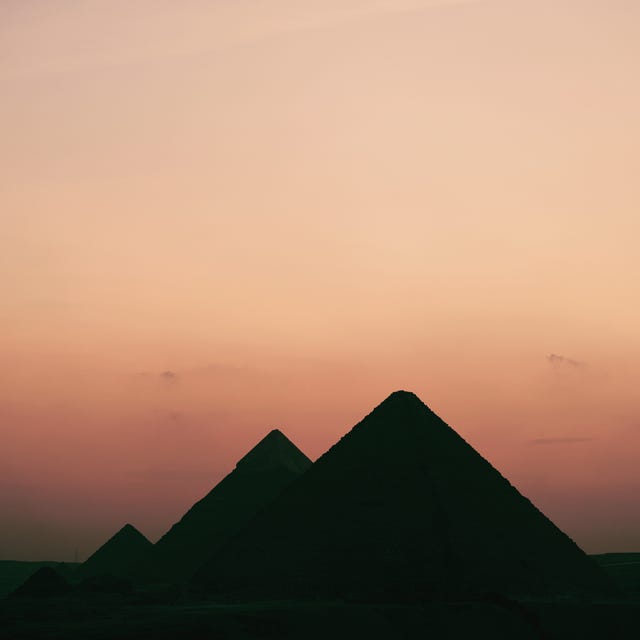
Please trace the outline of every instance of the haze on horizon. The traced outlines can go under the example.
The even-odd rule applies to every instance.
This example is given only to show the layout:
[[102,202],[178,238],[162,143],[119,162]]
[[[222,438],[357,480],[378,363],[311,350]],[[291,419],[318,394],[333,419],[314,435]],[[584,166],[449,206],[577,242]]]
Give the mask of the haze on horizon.
[[626,0],[343,0],[137,1],[7,0],[0,5],[0,164],[0,359],[0,559],[72,560],[77,548],[82,560],[129,520],[154,541],[273,427],[278,427],[314,460],[394,389],[411,389],[588,552],[640,551],[640,472],[640,337],[640,181],[640,4]]

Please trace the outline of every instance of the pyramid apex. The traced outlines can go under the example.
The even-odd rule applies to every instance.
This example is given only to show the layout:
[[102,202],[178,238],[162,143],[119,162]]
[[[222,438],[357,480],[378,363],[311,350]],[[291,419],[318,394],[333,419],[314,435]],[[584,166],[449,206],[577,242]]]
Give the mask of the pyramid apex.
[[126,523],[115,535],[114,537],[124,535],[130,536],[132,535],[144,537],[143,535],[136,527],[129,523]]
[[263,441],[270,437],[273,438],[283,438],[288,441],[288,439],[280,429],[276,428],[273,428],[267,435],[263,440]]
[[393,392],[387,397],[386,401],[395,400],[393,401],[416,402],[423,404],[419,397],[414,393],[410,391],[404,390],[398,390]]
[[429,410],[426,404],[413,392],[405,390],[397,390],[392,393],[376,407],[376,411],[381,409],[385,410],[402,411],[423,410]]
[[242,458],[236,463],[236,469],[242,471],[255,471],[270,467],[285,466],[298,471],[304,471],[311,463],[307,456],[298,449],[278,428],[272,430]]

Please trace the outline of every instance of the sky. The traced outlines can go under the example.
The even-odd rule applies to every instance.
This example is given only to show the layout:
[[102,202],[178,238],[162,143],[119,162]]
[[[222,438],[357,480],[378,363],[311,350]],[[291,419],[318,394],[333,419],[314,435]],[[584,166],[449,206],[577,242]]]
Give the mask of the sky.
[[271,429],[278,427],[314,460],[395,389],[412,390],[588,552],[640,551],[640,336],[640,72],[640,4],[632,0],[136,0],[4,0],[0,5],[0,458],[0,560],[83,560],[127,521],[154,541],[234,467],[236,461]]

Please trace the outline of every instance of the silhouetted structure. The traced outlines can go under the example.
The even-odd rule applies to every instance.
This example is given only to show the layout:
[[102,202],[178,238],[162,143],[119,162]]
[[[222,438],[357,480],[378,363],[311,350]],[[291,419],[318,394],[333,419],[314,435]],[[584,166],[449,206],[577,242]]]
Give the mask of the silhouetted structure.
[[441,419],[411,393],[399,391],[393,394],[357,425],[215,555],[194,577],[194,584],[220,595],[243,597],[317,597],[394,600],[422,599],[435,595],[461,595],[494,593],[513,595],[583,594],[608,590],[608,580],[594,562]]
[[136,569],[140,563],[146,562],[153,548],[152,543],[131,524],[127,524],[121,529],[82,564],[78,569],[78,575],[83,578],[108,574],[123,578],[132,578],[136,573]]
[[177,580],[186,579],[207,560],[210,555],[255,516],[260,510],[277,496],[296,478],[311,466],[311,462],[280,430],[273,430],[238,462],[235,469],[198,502],[156,543],[153,556],[154,572],[156,576]]
[[0,560],[0,599],[6,597],[22,584],[39,569],[45,566],[54,568],[65,580],[71,580],[78,565],[73,563],[25,561],[12,561]]
[[46,598],[64,596],[70,592],[71,588],[68,582],[53,568],[47,566],[43,566],[34,573],[20,586],[10,594],[10,597],[17,598]]

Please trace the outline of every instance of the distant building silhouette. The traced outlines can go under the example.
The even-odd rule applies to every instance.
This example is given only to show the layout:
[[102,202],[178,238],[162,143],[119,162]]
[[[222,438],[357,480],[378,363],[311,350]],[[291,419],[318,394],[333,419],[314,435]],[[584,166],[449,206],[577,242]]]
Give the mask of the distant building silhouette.
[[9,597],[16,598],[42,598],[61,597],[67,595],[71,589],[70,585],[62,575],[52,567],[48,566],[44,566],[35,571],[25,582],[11,593]]

